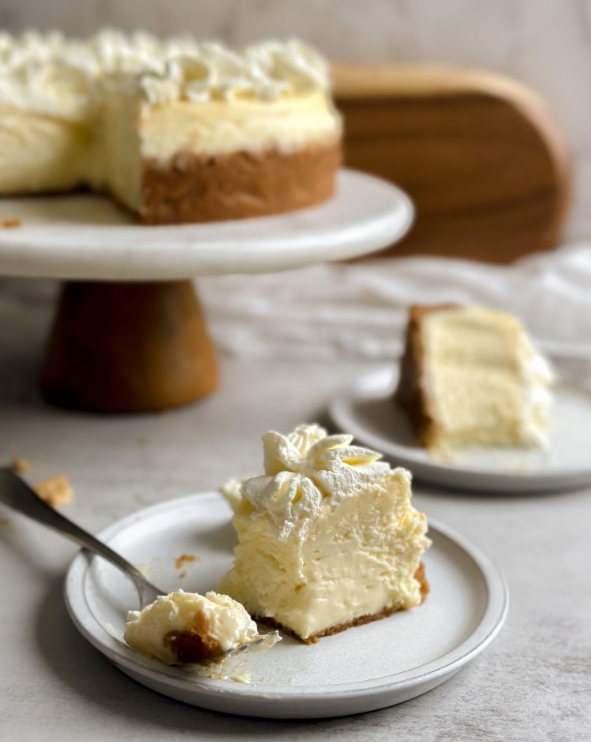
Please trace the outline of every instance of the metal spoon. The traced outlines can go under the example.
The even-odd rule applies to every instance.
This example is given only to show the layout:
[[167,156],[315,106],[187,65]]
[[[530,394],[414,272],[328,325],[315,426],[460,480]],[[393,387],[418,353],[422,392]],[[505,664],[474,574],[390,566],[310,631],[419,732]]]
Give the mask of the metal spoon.
[[130,577],[134,583],[140,598],[140,604],[142,608],[152,602],[160,595],[164,595],[168,592],[158,588],[145,578],[139,570],[120,555],[95,537],[74,523],[40,499],[36,492],[9,468],[0,468],[0,502],[12,509],[19,512],[40,523],[54,529],[63,535],[73,540],[83,547],[113,564]]
[[[12,509],[21,513],[36,521],[53,529],[76,542],[83,547],[113,564],[132,579],[138,591],[142,608],[152,602],[160,595],[165,595],[168,591],[159,589],[144,577],[139,570],[111,548],[55,510],[40,498],[34,490],[30,487],[10,468],[0,468],[0,502]],[[278,632],[274,631],[257,637],[250,642],[238,645],[219,656],[234,656],[239,653],[260,651],[271,647],[280,639]]]

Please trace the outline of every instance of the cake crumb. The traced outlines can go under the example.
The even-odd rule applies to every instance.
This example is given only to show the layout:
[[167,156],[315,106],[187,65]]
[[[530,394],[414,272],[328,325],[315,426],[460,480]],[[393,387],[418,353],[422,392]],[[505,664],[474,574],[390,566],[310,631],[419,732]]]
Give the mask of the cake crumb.
[[68,478],[64,475],[58,475],[41,482],[34,488],[39,497],[53,507],[58,507],[69,503],[73,500],[74,490]]
[[22,457],[16,457],[12,462],[11,466],[13,470],[17,473],[23,473],[27,471],[31,468],[31,464],[26,458]]
[[183,564],[193,562],[198,562],[200,558],[196,555],[190,554],[183,554],[175,559],[175,567],[177,570],[182,568]]
[[137,439],[137,445],[140,447],[147,447],[149,443],[148,439],[144,437],[141,437]]
[[11,520],[7,518],[3,518],[1,519],[0,520],[0,527],[7,527],[11,525]]
[[9,229],[12,228],[17,228],[21,226],[22,222],[20,219],[6,219],[4,220],[0,220],[0,227]]

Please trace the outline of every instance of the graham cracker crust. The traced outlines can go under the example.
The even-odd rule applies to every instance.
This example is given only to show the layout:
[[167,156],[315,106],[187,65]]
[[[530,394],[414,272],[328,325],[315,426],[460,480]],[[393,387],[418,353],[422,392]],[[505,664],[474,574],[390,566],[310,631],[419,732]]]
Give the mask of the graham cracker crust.
[[207,618],[203,613],[197,612],[188,631],[170,631],[164,637],[164,644],[168,646],[182,664],[189,663],[198,663],[211,660],[222,655],[223,651],[217,638],[210,634],[210,626]]
[[293,152],[282,152],[273,148],[262,152],[237,151],[233,153],[207,156],[181,151],[164,166],[158,162],[149,160],[144,163],[140,215],[141,222],[148,225],[207,222],[246,218],[284,213],[324,202],[334,193],[335,173],[341,162],[341,141],[332,139],[327,143],[311,145]]
[[[324,631],[306,638],[300,637],[297,633],[271,618],[267,617],[253,616],[255,620],[272,628],[280,630],[307,645],[317,643],[321,637],[332,635],[339,633],[353,627],[362,625],[385,618],[400,610],[405,610],[400,606],[394,606],[383,610],[374,614],[370,614],[362,616],[347,622],[330,627]],[[414,575],[415,579],[419,582],[421,595],[421,604],[425,601],[426,597],[430,590],[429,584],[426,578],[424,564],[421,563]]]
[[400,368],[400,378],[393,399],[407,414],[418,438],[422,446],[429,448],[433,446],[437,437],[436,423],[434,418],[432,401],[423,382],[425,370],[422,324],[426,316],[431,313],[456,308],[458,304],[440,304],[438,305],[414,305],[409,308],[409,316],[405,340],[405,346]]

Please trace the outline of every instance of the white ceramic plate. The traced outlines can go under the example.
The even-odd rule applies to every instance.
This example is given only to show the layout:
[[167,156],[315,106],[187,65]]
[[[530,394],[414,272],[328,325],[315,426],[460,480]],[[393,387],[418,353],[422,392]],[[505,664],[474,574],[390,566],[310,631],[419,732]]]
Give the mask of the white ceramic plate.
[[591,482],[591,460],[589,445],[591,438],[591,391],[565,384],[555,387],[549,447],[547,451],[484,449],[460,452],[452,461],[439,460],[419,445],[405,414],[391,399],[398,379],[398,368],[391,367],[368,374],[332,401],[329,407],[329,413],[335,425],[340,429],[355,436],[358,441],[381,452],[394,463],[407,468],[419,479],[435,484],[475,491],[495,492],[501,494],[537,493],[576,488]]
[[20,219],[21,227],[0,229],[0,275],[41,276],[69,279],[138,280],[163,280],[232,273],[251,273],[292,269],[320,262],[345,259],[369,253],[393,243],[405,234],[413,220],[413,206],[404,192],[389,183],[359,172],[343,170],[338,173],[336,195],[324,204],[279,216],[205,224],[146,227],[137,224],[108,198],[85,194],[44,198],[0,198],[0,220]]
[[[425,603],[419,608],[322,639],[309,647],[287,637],[269,651],[244,658],[253,680],[248,684],[198,677],[182,669],[162,665],[128,648],[122,641],[126,611],[136,607],[137,596],[126,578],[104,561],[81,552],[70,566],[65,587],[67,607],[79,631],[127,675],[156,691],[182,701],[218,711],[251,716],[283,718],[311,718],[353,714],[396,704],[421,694],[441,684],[482,651],[500,631],[508,608],[508,590],[502,577],[490,561],[458,535],[434,523],[429,533],[434,543],[424,558],[431,591]],[[202,592],[214,588],[231,564],[235,539],[229,506],[215,493],[205,493],[167,502],[138,512],[116,523],[99,535],[136,565],[147,565],[150,578],[165,590],[181,587]],[[175,567],[175,559],[183,554],[196,555],[200,560]]]

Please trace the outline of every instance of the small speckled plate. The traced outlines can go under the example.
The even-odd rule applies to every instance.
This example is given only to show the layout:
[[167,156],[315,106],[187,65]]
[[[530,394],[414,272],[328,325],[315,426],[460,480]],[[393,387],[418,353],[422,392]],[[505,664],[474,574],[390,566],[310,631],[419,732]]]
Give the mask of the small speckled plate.
[[[189,704],[234,714],[275,718],[315,718],[355,714],[394,705],[427,692],[444,682],[485,649],[501,629],[508,609],[508,589],[501,575],[491,562],[464,539],[443,526],[431,522],[429,535],[434,542],[424,558],[431,591],[423,606],[323,639],[308,647],[287,636],[269,651],[245,656],[236,677],[250,678],[250,684],[198,676],[178,667],[165,666],[128,648],[122,640],[127,610],[137,608],[137,594],[127,579],[109,564],[82,551],[74,560],[66,577],[65,596],[70,615],[79,631],[124,673],[153,690]],[[235,539],[229,506],[217,493],[204,493],[162,503],[127,517],[101,532],[100,537],[145,571],[160,586],[168,590],[179,588],[204,592],[215,587],[232,564]]]
[[392,463],[409,469],[418,479],[438,485],[477,492],[493,492],[506,495],[549,492],[577,488],[591,483],[591,458],[589,454],[589,441],[591,437],[591,391],[574,383],[559,383],[553,390],[554,399],[550,432],[550,444],[547,450],[527,450],[500,448],[488,448],[463,451],[452,459],[438,458],[420,446],[405,413],[391,400],[398,381],[399,369],[390,367],[373,372],[363,377],[331,402],[328,409],[330,417],[337,428],[354,435],[358,442],[383,453]]

